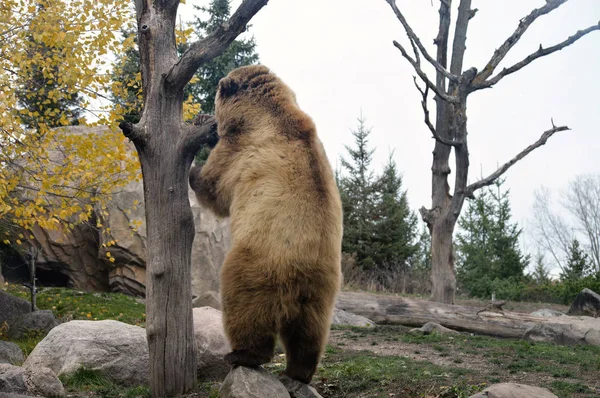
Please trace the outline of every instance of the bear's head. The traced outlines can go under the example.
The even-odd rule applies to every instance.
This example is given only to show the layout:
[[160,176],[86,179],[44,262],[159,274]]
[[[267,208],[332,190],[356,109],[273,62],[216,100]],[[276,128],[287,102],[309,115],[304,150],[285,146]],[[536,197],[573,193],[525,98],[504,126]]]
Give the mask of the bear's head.
[[261,65],[250,65],[234,69],[225,77],[221,79],[218,85],[215,102],[215,115],[220,134],[232,135],[249,128],[248,123],[253,122],[267,123],[268,117],[277,117],[281,114],[284,107],[291,106],[297,107],[295,94],[287,85],[265,66]]

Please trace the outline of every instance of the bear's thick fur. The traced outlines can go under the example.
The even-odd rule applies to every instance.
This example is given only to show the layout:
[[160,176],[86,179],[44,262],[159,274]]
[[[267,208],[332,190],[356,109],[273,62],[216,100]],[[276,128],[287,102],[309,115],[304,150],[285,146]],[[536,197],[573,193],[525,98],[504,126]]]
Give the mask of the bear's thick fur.
[[216,118],[220,139],[203,167],[194,167],[190,173],[190,183],[199,201],[221,216],[230,216],[232,244],[221,271],[221,293],[225,328],[232,350],[225,358],[233,365],[254,366],[269,362],[273,358],[275,340],[278,334],[285,348],[287,363],[285,375],[308,384],[311,380],[327,340],[332,313],[341,278],[340,262],[342,233],[342,212],[339,194],[330,165],[311,118],[298,108],[294,92],[265,66],[255,65],[237,68],[220,81],[216,99]]

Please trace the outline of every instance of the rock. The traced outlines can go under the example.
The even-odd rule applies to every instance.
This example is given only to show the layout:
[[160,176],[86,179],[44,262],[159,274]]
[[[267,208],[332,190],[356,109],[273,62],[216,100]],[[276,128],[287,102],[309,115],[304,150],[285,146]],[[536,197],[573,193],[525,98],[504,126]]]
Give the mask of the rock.
[[5,363],[14,365],[16,364],[20,364],[24,361],[24,357],[22,352],[19,346],[12,342],[4,341],[0,340],[0,363]]
[[[118,291],[141,297],[145,295],[147,237],[145,219],[143,186],[142,182],[132,182],[111,197],[112,199],[105,210],[95,208],[90,223],[94,226],[99,220],[106,228],[101,234],[87,223],[75,225],[73,232],[62,229],[49,231],[36,226],[32,232],[33,238],[31,243],[41,248],[36,265],[41,269],[65,274],[73,288],[89,291]],[[189,189],[190,201],[196,229],[192,250],[192,292],[194,296],[199,297],[206,292],[219,290],[219,272],[230,245],[229,220],[217,218],[209,209],[200,207],[193,192]],[[71,135],[102,134],[107,131],[107,127],[69,126],[66,131]],[[114,263],[109,261],[108,252],[115,259]],[[131,143],[127,146],[133,153],[135,149]]]
[[51,397],[65,396],[65,390],[61,382],[51,369],[44,367],[37,367],[26,369],[23,375],[23,380],[26,387],[29,392],[38,396]]
[[218,310],[221,310],[221,304],[219,296],[217,292],[213,291],[208,291],[193,299],[192,301],[192,305],[194,308],[205,307],[211,307]]
[[530,341],[539,342],[550,342],[563,345],[586,344],[600,346],[600,318],[580,317],[576,317],[579,321],[575,323],[571,321],[575,318],[565,316],[553,318],[553,322],[547,322],[534,325],[524,332],[523,338]]
[[0,325],[9,320],[18,316],[26,314],[31,312],[31,304],[23,299],[13,296],[1,290],[0,291]]
[[541,309],[531,313],[532,317],[533,316],[548,318],[555,317],[564,316],[565,314],[559,311],[554,310],[550,309]]
[[51,310],[40,310],[32,313],[28,313],[14,318],[9,322],[8,337],[12,339],[18,339],[24,337],[29,333],[38,331],[45,334],[60,324]]
[[567,313],[568,315],[577,316],[584,315],[582,316],[599,317],[600,315],[600,294],[597,293],[589,289],[585,288],[578,294],[572,304]]
[[491,386],[480,392],[470,397],[471,398],[556,398],[558,397],[548,390],[544,388],[537,387],[513,383],[500,383]]
[[25,369],[21,368],[21,367],[8,364],[0,364],[0,396],[2,395],[1,393],[27,393],[27,389],[24,383],[23,378],[23,374],[25,373]]
[[411,329],[408,333],[428,335],[433,333],[444,334],[460,334],[458,331],[450,329],[436,323],[432,322],[428,322],[420,328]]
[[261,367],[255,368],[251,368],[239,366],[232,369],[223,382],[219,394],[219,398],[291,398],[285,386],[274,376]]
[[353,314],[343,310],[335,309],[333,314],[332,321],[332,325],[341,325],[361,327],[374,327],[375,323],[367,318],[359,315]]
[[26,360],[23,366],[28,368],[43,367],[48,367],[58,376],[75,372],[82,367],[99,371],[110,380],[123,385],[134,386],[147,384],[149,373],[149,361],[148,346],[146,340],[146,331],[142,328],[111,320],[101,321],[73,321],[62,324],[56,327],[35,347]]
[[291,397],[292,398],[323,398],[314,388],[308,385],[296,380],[294,380],[284,375],[279,377],[279,379],[286,388]]
[[230,351],[229,344],[224,333],[221,312],[211,307],[193,308],[194,331],[197,350],[198,366],[198,376],[203,379],[216,380],[223,380],[231,370],[231,366],[222,357]]

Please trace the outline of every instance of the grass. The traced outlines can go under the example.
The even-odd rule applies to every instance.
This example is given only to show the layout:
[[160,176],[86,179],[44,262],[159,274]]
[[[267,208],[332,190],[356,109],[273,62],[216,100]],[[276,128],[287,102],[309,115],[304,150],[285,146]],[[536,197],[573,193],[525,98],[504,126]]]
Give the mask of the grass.
[[104,377],[99,371],[81,368],[74,373],[66,376],[61,376],[60,379],[68,392],[90,392],[104,398],[143,398],[150,397],[150,392],[148,386],[141,386],[129,388],[125,388],[114,383]]

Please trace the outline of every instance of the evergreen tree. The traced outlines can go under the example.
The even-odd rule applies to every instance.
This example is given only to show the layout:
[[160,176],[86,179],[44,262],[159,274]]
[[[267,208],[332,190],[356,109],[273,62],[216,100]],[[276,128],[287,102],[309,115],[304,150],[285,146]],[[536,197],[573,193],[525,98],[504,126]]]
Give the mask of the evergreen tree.
[[[61,126],[78,124],[78,120],[81,115],[81,98],[78,92],[74,89],[59,98],[50,95],[58,89],[69,90],[68,86],[62,81],[60,64],[57,60],[64,58],[63,52],[64,47],[47,45],[42,38],[36,38],[31,34],[28,38],[27,57],[31,61],[23,64],[17,74],[17,88],[16,92],[19,105],[29,112],[21,113],[21,121],[27,127],[39,131],[42,124],[47,128],[53,128]],[[52,67],[48,67],[47,59],[53,59]],[[43,12],[43,6],[38,4],[39,12]]]
[[535,260],[535,267],[533,272],[531,275],[532,279],[534,280],[536,284],[541,285],[550,282],[549,272],[546,267],[544,263],[544,257],[542,253],[537,253]]
[[[256,52],[256,44],[254,38],[244,40],[234,40],[222,55],[200,66],[195,76],[199,79],[196,83],[188,85],[188,93],[192,95],[196,102],[200,103],[202,108],[203,113],[214,113],[214,104],[217,86],[220,79],[224,77],[232,70],[238,67],[257,63],[259,58]],[[197,36],[201,39],[212,33],[220,26],[228,20],[230,16],[230,7],[229,0],[211,0],[208,7],[194,5],[195,9],[207,13],[209,17],[205,20],[197,16],[193,23]]]
[[591,263],[587,254],[583,252],[577,239],[573,239],[569,247],[569,254],[566,266],[560,276],[561,280],[579,280],[591,274],[592,268]]
[[382,174],[378,179],[375,186],[377,197],[375,209],[374,253],[373,258],[378,267],[398,270],[407,268],[411,259],[416,253],[418,248],[415,242],[417,221],[416,215],[410,210],[406,192],[402,190],[402,178],[397,171],[397,167],[390,153]]
[[498,281],[512,280],[517,281],[522,280],[524,276],[524,269],[528,266],[529,256],[523,255],[520,249],[518,240],[522,231],[516,223],[510,223],[511,211],[509,197],[509,191],[502,192],[501,187],[505,180],[499,180],[495,183],[496,191],[489,189],[483,190],[477,198],[469,203],[467,211],[459,221],[460,231],[457,236],[458,265],[457,263],[458,279],[461,286],[472,296],[487,297],[492,293],[494,284]]
[[[133,41],[133,45],[127,48],[124,54],[115,63],[111,75],[113,83],[117,83],[112,92],[111,97],[114,102],[125,110],[123,120],[134,124],[139,122],[143,108],[143,104],[141,96],[140,62],[139,51],[137,45],[137,34],[135,29],[131,30],[122,29],[121,34],[123,38],[122,42],[129,40]],[[118,90],[114,89],[118,86]]]
[[375,234],[374,221],[375,217],[376,195],[375,177],[370,169],[374,149],[369,149],[368,140],[371,130],[366,128],[365,119],[361,116],[358,120],[358,128],[351,133],[354,137],[354,147],[345,146],[349,159],[341,158],[342,169],[345,173],[340,179],[340,192],[342,200],[344,219],[344,235],[342,248],[345,253],[356,254],[357,263],[365,269],[371,268],[375,265],[373,257],[373,245]]

